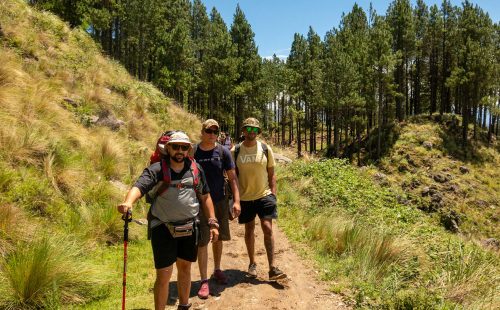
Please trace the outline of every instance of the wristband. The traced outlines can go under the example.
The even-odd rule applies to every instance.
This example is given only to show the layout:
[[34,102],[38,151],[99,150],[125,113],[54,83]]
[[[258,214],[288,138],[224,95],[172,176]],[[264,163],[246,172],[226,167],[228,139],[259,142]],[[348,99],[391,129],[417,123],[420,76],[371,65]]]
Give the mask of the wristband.
[[208,221],[208,225],[212,228],[217,228],[218,230],[219,226],[218,222],[216,218],[209,218]]

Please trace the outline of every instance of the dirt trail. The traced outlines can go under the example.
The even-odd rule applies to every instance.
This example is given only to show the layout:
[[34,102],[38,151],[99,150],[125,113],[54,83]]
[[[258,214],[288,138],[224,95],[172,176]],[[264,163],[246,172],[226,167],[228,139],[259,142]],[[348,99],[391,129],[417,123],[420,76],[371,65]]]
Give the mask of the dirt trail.
[[[199,273],[197,263],[193,264],[192,271],[193,281],[190,301],[193,305],[192,309],[236,309],[240,310],[259,309],[348,309],[339,296],[328,291],[326,284],[318,280],[315,271],[310,268],[307,263],[296,254],[290,245],[286,237],[277,227],[274,222],[276,257],[276,265],[288,275],[289,279],[277,282],[269,282],[267,274],[268,270],[267,259],[263,241],[263,236],[257,218],[256,235],[256,257],[258,276],[255,280],[246,277],[246,272],[248,261],[244,239],[244,227],[235,220],[230,224],[232,237],[231,241],[224,242],[224,248],[222,260],[222,267],[229,279],[228,285],[219,285],[214,281],[210,279],[210,290],[211,296],[206,300],[199,299],[196,294],[199,287]],[[171,290],[171,297],[167,309],[176,309],[174,305],[176,301],[176,272],[174,267],[173,281],[170,286]],[[209,244],[209,276],[213,270],[212,248]]]

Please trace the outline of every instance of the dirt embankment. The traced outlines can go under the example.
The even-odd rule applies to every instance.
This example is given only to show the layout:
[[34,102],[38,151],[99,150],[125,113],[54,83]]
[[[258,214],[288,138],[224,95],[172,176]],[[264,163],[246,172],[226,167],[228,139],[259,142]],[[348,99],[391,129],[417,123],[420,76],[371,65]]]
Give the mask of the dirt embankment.
[[[318,280],[317,275],[308,262],[303,260],[295,253],[284,234],[274,225],[276,256],[276,265],[288,275],[288,279],[277,282],[268,281],[268,267],[266,254],[263,242],[263,236],[257,219],[256,236],[256,257],[258,276],[255,280],[246,277],[246,272],[248,261],[244,239],[244,227],[234,220],[231,225],[232,240],[224,243],[224,248],[222,260],[222,267],[229,279],[228,285],[219,285],[214,281],[210,279],[210,297],[205,300],[197,298],[197,292],[199,285],[199,273],[197,263],[193,264],[192,271],[193,282],[190,301],[193,305],[192,309],[236,309],[240,310],[259,309],[348,309],[349,307],[342,301],[341,297],[332,293],[327,290],[327,284]],[[168,309],[176,309],[177,296],[176,285],[175,267],[170,287],[171,291]],[[213,270],[213,260],[212,251],[209,244],[209,275]]]

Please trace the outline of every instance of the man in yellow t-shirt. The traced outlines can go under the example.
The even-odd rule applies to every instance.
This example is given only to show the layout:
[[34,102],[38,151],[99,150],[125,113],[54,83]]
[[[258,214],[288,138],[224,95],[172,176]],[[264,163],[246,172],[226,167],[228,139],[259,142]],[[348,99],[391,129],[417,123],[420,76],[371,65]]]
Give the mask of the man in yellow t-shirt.
[[257,272],[255,258],[255,216],[259,215],[261,226],[264,236],[264,240],[269,266],[269,280],[276,280],[286,278],[286,275],[274,265],[274,238],[272,228],[272,220],[277,218],[276,181],[274,170],[275,163],[273,153],[271,148],[256,139],[261,130],[260,125],[258,120],[254,118],[247,118],[243,123],[242,129],[245,140],[240,144],[235,145],[232,150],[232,154],[235,160],[238,174],[240,195],[241,213],[238,218],[239,224],[245,224],[245,241],[249,258],[248,276],[257,277]]

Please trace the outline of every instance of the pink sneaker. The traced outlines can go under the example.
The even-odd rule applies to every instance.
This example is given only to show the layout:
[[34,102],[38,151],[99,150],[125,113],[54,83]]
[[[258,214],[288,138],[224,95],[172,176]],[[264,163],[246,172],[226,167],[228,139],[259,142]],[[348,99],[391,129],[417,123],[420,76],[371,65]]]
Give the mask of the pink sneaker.
[[207,299],[209,295],[209,285],[208,280],[202,280],[201,283],[200,288],[198,292],[198,297],[201,299]]
[[223,272],[219,269],[218,269],[213,272],[213,277],[217,282],[219,284],[227,284],[227,278]]

